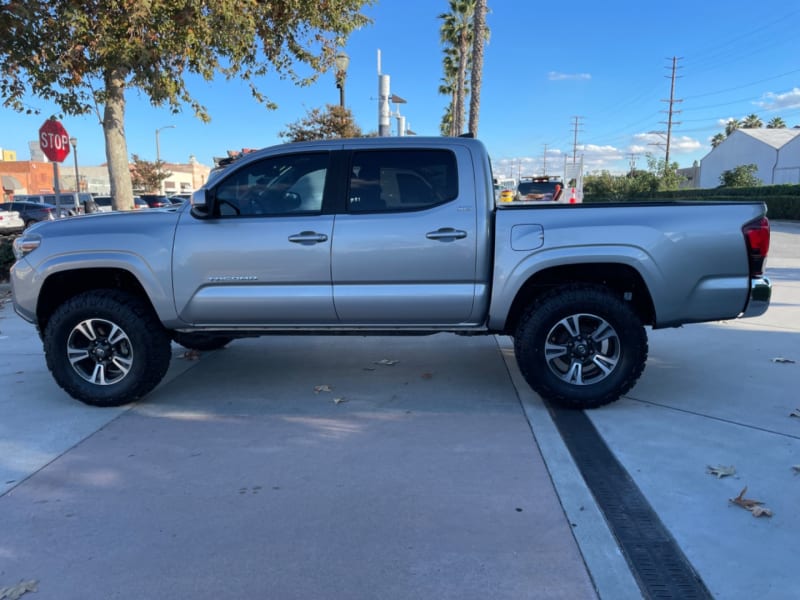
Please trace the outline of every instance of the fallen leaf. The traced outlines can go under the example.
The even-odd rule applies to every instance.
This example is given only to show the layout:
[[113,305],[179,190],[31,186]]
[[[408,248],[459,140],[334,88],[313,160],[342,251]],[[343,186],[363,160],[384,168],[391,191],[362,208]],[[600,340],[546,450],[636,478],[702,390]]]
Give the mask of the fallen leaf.
[[788,415],[791,417],[800,417],[800,408],[796,408]]
[[314,392],[315,394],[319,394],[321,392],[331,392],[332,390],[331,386],[326,384],[324,385],[319,385],[314,387]]
[[14,586],[0,588],[0,600],[18,600],[23,595],[28,592],[34,592],[38,591],[38,581],[34,580],[27,581],[23,581]]
[[429,380],[433,378],[433,374],[431,373],[426,372],[421,375],[421,378],[424,379]]
[[334,404],[337,405],[341,403],[347,402],[347,399],[343,397],[338,397],[333,399]]
[[745,498],[744,495],[747,489],[746,485],[737,497],[729,500],[731,502],[751,512],[755,518],[761,516],[772,517],[772,512],[770,509],[763,506],[763,502],[756,500]]
[[770,360],[774,363],[787,364],[795,364],[796,361],[791,359],[781,357],[777,357]]
[[791,467],[793,470],[795,475],[797,475],[799,472],[800,474],[800,465],[794,465]]
[[194,361],[199,360],[201,355],[199,351],[195,350],[188,350],[182,354],[182,358],[186,360]]
[[730,476],[735,475],[736,471],[735,467],[733,465],[729,466],[719,465],[715,467],[707,466],[707,473],[714,475],[719,479],[720,479],[726,476]]
[[374,364],[382,365],[387,366],[392,366],[398,363],[399,361],[397,360],[387,359],[383,359],[379,361],[375,361]]

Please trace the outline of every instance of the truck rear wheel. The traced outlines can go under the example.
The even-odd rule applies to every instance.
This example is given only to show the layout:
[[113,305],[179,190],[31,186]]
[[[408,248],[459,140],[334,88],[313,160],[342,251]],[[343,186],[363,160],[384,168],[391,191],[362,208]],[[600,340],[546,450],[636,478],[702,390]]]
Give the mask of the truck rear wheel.
[[140,298],[118,290],[105,289],[85,292],[68,300],[53,313],[44,331],[44,347],[47,364],[57,383],[71,396],[89,405],[102,406],[119,406],[141,398],[157,386],[167,371],[171,356],[170,339],[151,307]]
[[567,408],[582,409],[595,408],[612,402],[631,389],[644,370],[648,351],[647,337],[643,326],[631,306],[602,286],[575,284],[554,289],[540,297],[521,318],[515,336],[515,355],[521,372],[531,387],[543,397]]

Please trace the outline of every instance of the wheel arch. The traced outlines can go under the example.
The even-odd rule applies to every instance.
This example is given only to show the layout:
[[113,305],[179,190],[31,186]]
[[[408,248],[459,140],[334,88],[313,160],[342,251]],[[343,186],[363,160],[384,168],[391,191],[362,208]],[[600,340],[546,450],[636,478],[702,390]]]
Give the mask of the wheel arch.
[[123,291],[140,298],[148,304],[156,314],[155,308],[144,287],[134,274],[125,269],[116,267],[106,268],[89,268],[58,271],[48,276],[41,287],[36,312],[37,324],[40,331],[44,331],[53,312],[64,302],[77,295],[87,291],[99,289],[115,289]]
[[655,321],[656,314],[652,296],[641,274],[628,264],[601,262],[561,265],[544,269],[533,274],[519,289],[512,303],[503,328],[504,333],[513,334],[525,310],[529,306],[540,296],[555,287],[571,284],[582,283],[602,285],[630,303],[633,309],[643,324],[652,325]]

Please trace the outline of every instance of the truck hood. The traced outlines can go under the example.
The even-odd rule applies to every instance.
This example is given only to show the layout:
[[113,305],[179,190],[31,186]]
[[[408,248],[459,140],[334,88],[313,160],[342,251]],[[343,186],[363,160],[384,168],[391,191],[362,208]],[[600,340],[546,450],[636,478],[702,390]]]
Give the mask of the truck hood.
[[181,206],[173,208],[117,212],[101,212],[50,221],[42,221],[29,228],[26,233],[34,233],[46,238],[66,236],[77,236],[140,232],[153,229],[173,228],[178,220],[180,212],[185,207]]

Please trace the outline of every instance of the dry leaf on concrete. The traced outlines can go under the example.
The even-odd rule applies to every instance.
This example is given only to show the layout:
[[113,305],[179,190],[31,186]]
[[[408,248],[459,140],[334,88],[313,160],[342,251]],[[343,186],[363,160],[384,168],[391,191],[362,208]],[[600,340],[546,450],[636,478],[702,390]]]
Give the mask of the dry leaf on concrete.
[[337,405],[341,403],[347,402],[347,399],[343,397],[338,397],[333,399],[334,404]]
[[326,384],[322,385],[318,385],[314,387],[314,392],[315,394],[319,394],[321,392],[331,392],[332,390],[331,386]]
[[379,361],[374,361],[374,364],[382,365],[387,366],[392,366],[398,363],[399,362],[398,360],[388,359],[383,359]]
[[14,586],[0,588],[0,600],[18,600],[23,595],[28,592],[34,592],[38,591],[38,581],[34,580],[27,581],[23,581]]
[[800,474],[800,465],[794,465],[791,467],[794,472],[794,473],[796,476],[799,472]]
[[790,359],[782,357],[777,357],[770,360],[775,363],[788,364],[795,364],[795,360]]
[[745,486],[737,497],[729,500],[731,502],[751,512],[754,517],[766,516],[771,518],[772,514],[770,509],[762,506],[764,502],[743,497],[747,490],[747,486]]
[[730,476],[735,475],[736,471],[735,467],[733,465],[729,466],[719,465],[714,467],[710,466],[707,466],[707,473],[714,475],[719,479],[720,479],[726,476]]
[[196,350],[188,350],[180,357],[186,360],[193,361],[199,360],[201,353]]
[[796,408],[788,415],[791,417],[800,417],[800,408]]

